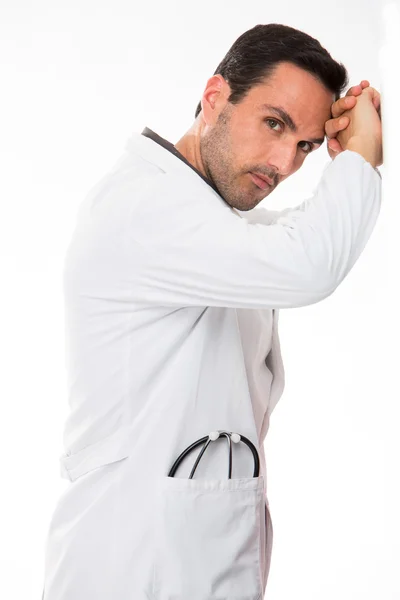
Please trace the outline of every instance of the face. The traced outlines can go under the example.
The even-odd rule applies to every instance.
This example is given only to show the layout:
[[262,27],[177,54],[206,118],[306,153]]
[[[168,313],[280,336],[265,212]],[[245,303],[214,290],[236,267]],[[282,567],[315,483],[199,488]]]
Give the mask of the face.
[[[252,209],[272,192],[279,183],[297,171],[302,165],[307,155],[319,148],[325,137],[325,122],[331,118],[331,106],[335,99],[333,93],[326,89],[321,82],[305,71],[290,63],[280,63],[267,81],[250,89],[247,95],[236,106],[228,102],[230,87],[220,75],[211,78],[203,95],[202,103],[204,124],[200,140],[200,155],[206,175],[212,180],[225,200],[233,207],[243,211]],[[270,179],[271,185],[259,178],[257,174]]]

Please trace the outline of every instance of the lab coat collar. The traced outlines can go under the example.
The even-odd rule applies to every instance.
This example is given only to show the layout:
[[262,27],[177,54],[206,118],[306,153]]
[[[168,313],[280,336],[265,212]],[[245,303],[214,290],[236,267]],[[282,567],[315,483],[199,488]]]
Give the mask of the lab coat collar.
[[197,176],[207,183],[207,184],[224,204],[227,207],[238,217],[244,218],[235,208],[231,207],[221,195],[216,187],[192,165],[186,159],[171,143],[163,139],[150,129],[146,127],[141,134],[134,132],[128,139],[125,146],[126,151],[140,156],[150,163],[156,165],[164,171],[176,174],[180,177]]
[[[183,164],[186,173],[188,167],[202,179],[220,196],[219,192],[215,185],[185,158],[175,147],[172,143],[160,136],[149,128],[145,127],[141,134],[134,133],[128,140],[126,146],[126,150],[138,153],[151,162],[168,171],[172,170],[181,169]],[[148,138],[152,142],[152,146],[143,144],[141,138]],[[175,158],[171,161],[168,155]]]
[[125,150],[132,153],[140,156],[149,162],[156,165],[166,172],[174,171],[175,172],[184,171],[188,168],[179,158],[161,146],[153,140],[139,133],[134,132],[129,138],[125,146]]

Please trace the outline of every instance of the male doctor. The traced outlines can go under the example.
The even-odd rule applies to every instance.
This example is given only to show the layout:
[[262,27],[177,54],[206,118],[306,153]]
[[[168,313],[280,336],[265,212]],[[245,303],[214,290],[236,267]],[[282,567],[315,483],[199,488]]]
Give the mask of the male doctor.
[[[175,145],[148,129],[129,138],[124,153],[82,202],[65,260],[64,277],[69,414],[64,433],[65,452],[60,458],[61,474],[70,481],[52,515],[46,546],[43,600],[259,600],[264,597],[270,565],[273,531],[268,499],[264,442],[272,412],[284,389],[284,372],[278,336],[278,310],[315,304],[332,294],[354,266],[375,227],[381,203],[382,136],[379,93],[365,80],[340,97],[348,81],[346,71],[314,38],[289,26],[273,24],[256,26],[239,37],[207,83],[192,126]],[[255,207],[322,145],[326,134],[331,158],[312,197],[295,207],[278,212]],[[246,444],[233,444],[233,476],[227,477],[227,445],[217,439],[209,445],[193,478],[188,478],[196,456],[186,460],[174,477],[168,476],[172,465],[181,452],[197,440],[219,430],[248,437],[259,453],[260,473],[253,477],[253,457]]]

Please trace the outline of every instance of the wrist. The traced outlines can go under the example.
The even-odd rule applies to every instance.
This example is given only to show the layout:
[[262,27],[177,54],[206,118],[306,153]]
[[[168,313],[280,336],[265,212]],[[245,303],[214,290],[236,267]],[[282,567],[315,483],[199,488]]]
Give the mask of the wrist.
[[350,150],[356,152],[362,156],[366,161],[370,163],[372,167],[376,170],[378,165],[379,161],[377,154],[377,150],[374,146],[374,142],[367,138],[358,137],[350,138],[346,146],[346,150]]

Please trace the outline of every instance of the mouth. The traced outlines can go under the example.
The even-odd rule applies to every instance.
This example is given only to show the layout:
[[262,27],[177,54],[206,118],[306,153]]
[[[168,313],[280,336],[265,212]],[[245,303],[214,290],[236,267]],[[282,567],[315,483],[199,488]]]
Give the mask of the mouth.
[[268,187],[272,187],[273,183],[270,179],[265,176],[261,175],[250,172],[249,173],[253,181],[259,188],[264,190],[268,188]]

